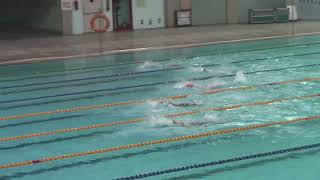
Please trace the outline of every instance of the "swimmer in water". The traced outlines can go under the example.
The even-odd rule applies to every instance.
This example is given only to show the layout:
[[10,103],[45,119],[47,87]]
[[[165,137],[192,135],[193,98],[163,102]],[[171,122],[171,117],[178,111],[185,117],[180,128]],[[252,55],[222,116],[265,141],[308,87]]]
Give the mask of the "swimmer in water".
[[189,82],[183,85],[185,88],[194,88],[195,86],[193,83]]
[[187,107],[196,106],[200,104],[194,103],[179,103],[181,104],[169,102],[168,104],[173,106],[176,107]]
[[225,124],[227,121],[222,120],[217,118],[216,116],[212,116],[205,114],[202,120],[196,120],[184,122],[185,121],[171,119],[172,124],[176,126],[189,127],[196,126],[200,126],[212,124],[215,125],[221,124]]
[[[205,125],[207,124],[211,124],[214,122],[206,121],[200,121],[198,122],[194,121],[189,123],[181,122],[183,121],[172,120],[173,125],[176,125],[184,127],[199,126]],[[220,124],[222,124],[221,122]]]
[[169,67],[174,67],[172,68],[180,67],[180,66],[176,64],[173,64],[168,66]]
[[228,85],[228,83],[214,83],[207,86],[199,86],[194,84],[190,82],[187,83],[183,85],[185,86],[183,87],[188,88],[196,88],[202,90],[210,90],[218,88],[224,86]]
[[200,67],[200,71],[205,72],[209,72],[209,70],[203,67]]
[[214,83],[213,83],[207,86],[207,87],[205,88],[210,90],[219,88],[223,86],[229,85],[229,83],[223,82],[216,82]]
[[197,106],[202,104],[201,102],[197,102],[193,101],[189,102],[175,103],[169,100],[165,100],[163,101],[159,101],[159,104],[165,105],[166,107],[170,106],[177,107],[188,107]]
[[191,66],[191,71],[194,72],[210,72],[208,69],[200,65],[196,65],[192,67]]
[[143,69],[150,68],[157,68],[161,67],[161,64],[157,62],[149,61],[147,61],[143,63],[139,68]]

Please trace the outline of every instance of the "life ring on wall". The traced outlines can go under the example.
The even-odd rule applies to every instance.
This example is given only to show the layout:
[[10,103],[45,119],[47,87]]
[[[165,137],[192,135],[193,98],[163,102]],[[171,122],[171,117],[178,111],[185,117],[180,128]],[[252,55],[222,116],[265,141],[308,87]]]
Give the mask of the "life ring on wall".
[[[92,18],[90,23],[91,27],[91,29],[98,33],[102,33],[107,31],[109,29],[110,25],[110,21],[108,17],[106,15],[102,14],[98,14],[96,15]],[[97,25],[96,21],[100,19],[104,21],[104,23],[103,27],[97,27]]]

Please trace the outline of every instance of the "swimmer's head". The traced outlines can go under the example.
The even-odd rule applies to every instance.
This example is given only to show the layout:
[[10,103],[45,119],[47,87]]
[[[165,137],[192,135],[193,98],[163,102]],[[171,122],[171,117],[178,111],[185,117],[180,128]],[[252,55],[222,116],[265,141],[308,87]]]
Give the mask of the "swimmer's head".
[[207,72],[208,70],[206,68],[202,67],[199,69],[203,72]]
[[193,88],[194,86],[194,84],[193,84],[189,82],[190,83],[186,83],[184,86],[188,88]]
[[169,67],[179,67],[179,65],[175,64],[171,64],[173,65],[169,65]]

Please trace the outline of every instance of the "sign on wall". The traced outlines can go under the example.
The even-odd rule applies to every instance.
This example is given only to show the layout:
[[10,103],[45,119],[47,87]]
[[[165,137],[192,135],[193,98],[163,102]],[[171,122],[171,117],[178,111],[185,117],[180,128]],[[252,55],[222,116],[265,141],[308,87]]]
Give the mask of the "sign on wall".
[[190,26],[192,24],[191,17],[191,10],[177,10],[176,13],[176,25],[179,26]]
[[72,0],[61,0],[61,9],[64,11],[68,10],[72,10]]

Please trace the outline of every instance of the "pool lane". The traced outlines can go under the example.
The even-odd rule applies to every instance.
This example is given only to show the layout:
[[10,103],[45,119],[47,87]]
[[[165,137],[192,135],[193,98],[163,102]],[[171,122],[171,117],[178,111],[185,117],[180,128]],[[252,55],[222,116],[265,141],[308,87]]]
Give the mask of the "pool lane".
[[[67,82],[82,81],[89,80],[106,79],[114,77],[129,76],[141,75],[150,73],[161,72],[180,70],[188,68],[188,66],[181,65],[180,62],[175,61],[175,64],[163,65],[166,66],[159,69],[154,69],[142,71],[123,72],[123,70],[117,72],[113,74],[103,74],[99,76],[94,76],[83,78],[71,78],[67,80],[54,81],[46,80],[44,81],[46,82],[39,83],[39,82],[27,84],[21,84],[21,83],[14,85],[8,86],[4,86],[0,87],[0,90],[23,87],[36,86],[41,85],[54,84],[58,84]],[[229,65],[240,63],[269,60],[276,58],[282,58],[300,56],[316,54],[320,53],[319,51],[316,51],[306,52],[306,49],[308,45],[304,46],[298,46],[297,50],[292,49],[288,49],[289,53],[291,50],[293,54],[288,55],[276,56],[269,56],[265,57],[266,56],[264,52],[269,52],[265,50],[260,50],[257,52],[262,51],[259,53],[264,53],[264,57],[258,56],[259,57],[236,61],[226,62],[228,63],[201,64],[201,66],[205,67],[209,67],[225,65],[231,64]],[[302,48],[302,53],[298,54],[297,53],[300,48]],[[317,47],[312,45],[312,49],[317,49]],[[275,47],[275,51],[279,51],[279,49]],[[183,59],[183,63],[186,63],[186,59]],[[22,81],[26,81],[28,79],[21,79]],[[199,57],[204,58],[208,56],[201,56]],[[64,74],[63,77],[65,76],[69,76],[68,74]],[[3,80],[2,83],[6,83],[6,80]],[[287,54],[288,54],[288,52],[284,50]],[[96,71],[95,73],[99,72],[100,71]],[[54,76],[48,76],[51,77],[56,77]],[[104,73],[107,71],[105,69]],[[212,58],[210,55],[209,57]],[[191,60],[193,59],[188,59]],[[176,66],[171,66],[174,65]]]
[[[179,94],[177,95],[167,96],[148,98],[146,99],[130,100],[122,102],[116,102],[104,104],[98,104],[87,106],[80,106],[64,109],[58,109],[49,111],[37,112],[32,112],[25,114],[14,115],[5,117],[0,117],[0,121],[12,120],[30,117],[46,116],[56,114],[64,113],[68,113],[98,109],[104,109],[113,107],[118,106],[123,106],[136,105],[150,102],[151,101],[171,101],[184,99],[194,94]],[[251,86],[232,87],[228,88],[209,90],[208,91],[199,93],[201,95],[211,95],[226,92],[230,93],[242,91],[255,90],[259,88],[263,88],[275,86],[285,85],[298,83],[315,82],[320,81],[320,77],[308,77],[303,79],[284,81],[267,83],[265,84],[258,84]]]
[[[0,101],[0,105],[3,104],[22,102],[36,100],[48,99],[53,98],[64,97],[80,95],[84,95],[94,93],[96,93],[114,91],[121,90],[138,88],[152,86],[165,85],[170,84],[174,84],[191,81],[199,81],[211,79],[216,78],[235,77],[237,75],[235,74],[228,74],[230,75],[212,76],[208,76],[189,79],[176,80],[164,82],[157,82],[146,84],[140,84],[132,86],[115,87],[113,88],[99,89],[88,91],[84,91],[68,93],[59,94],[43,96],[18,99],[14,99],[2,101]],[[280,71],[292,69],[307,68],[314,68],[320,66],[320,64],[308,64],[306,65],[294,66],[281,68],[256,71],[248,72],[244,72],[243,74],[247,75],[261,73]]]

